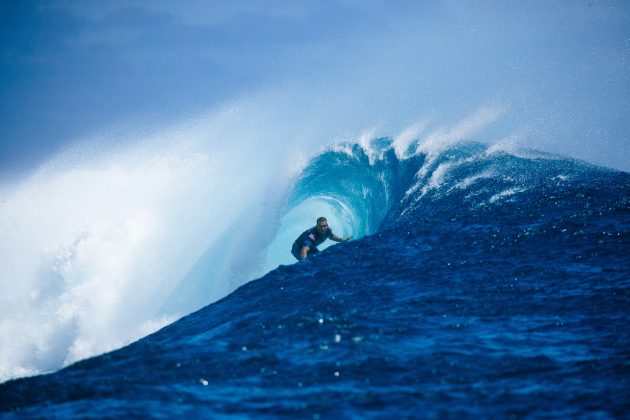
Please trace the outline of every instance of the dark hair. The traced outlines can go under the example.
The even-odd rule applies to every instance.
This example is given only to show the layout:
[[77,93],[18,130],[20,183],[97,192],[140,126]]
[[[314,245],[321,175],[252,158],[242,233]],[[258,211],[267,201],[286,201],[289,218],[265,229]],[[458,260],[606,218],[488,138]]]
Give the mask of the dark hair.
[[324,217],[319,217],[316,222],[318,224],[320,224],[322,222],[327,222],[326,218]]

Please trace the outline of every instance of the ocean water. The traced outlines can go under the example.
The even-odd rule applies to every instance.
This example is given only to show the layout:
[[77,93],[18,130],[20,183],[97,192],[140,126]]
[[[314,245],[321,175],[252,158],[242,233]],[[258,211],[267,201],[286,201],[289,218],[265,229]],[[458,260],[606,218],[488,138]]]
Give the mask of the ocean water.
[[[215,270],[222,254],[202,251],[195,266],[163,301],[163,314],[185,303],[198,310],[121,349],[84,360],[57,372],[0,383],[0,412],[3,417],[171,417],[189,415],[213,417],[378,418],[440,417],[508,418],[625,418],[630,411],[630,174],[540,152],[460,142],[432,146],[383,138],[327,148],[307,162],[273,207],[241,222],[242,229],[259,226],[263,243],[250,252],[263,262],[262,278],[228,278],[234,292],[204,307],[211,290],[204,282],[204,273],[227,276],[230,270]],[[291,263],[289,250],[296,231],[304,230],[305,216],[325,215],[337,235],[354,234],[355,240],[328,248],[303,262]],[[238,229],[224,233],[224,239],[239,233]]]

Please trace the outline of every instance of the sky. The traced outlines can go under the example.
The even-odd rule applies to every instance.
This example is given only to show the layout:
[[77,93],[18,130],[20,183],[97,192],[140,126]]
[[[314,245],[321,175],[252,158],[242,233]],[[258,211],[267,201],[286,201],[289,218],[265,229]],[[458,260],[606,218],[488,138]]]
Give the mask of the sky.
[[[135,141],[123,133],[131,127],[150,130],[261,91],[291,93],[294,101],[319,106],[345,104],[335,115],[348,121],[348,131],[378,126],[383,130],[377,134],[393,136],[404,126],[423,120],[452,122],[482,106],[500,107],[504,114],[500,128],[488,133],[488,141],[510,136],[527,137],[523,145],[579,158],[602,165],[630,171],[630,5],[623,1],[464,1],[252,0],[235,2],[213,1],[48,1],[0,1],[0,177],[5,180],[26,174],[75,143],[107,130],[110,143]],[[330,121],[340,132],[344,124]]]

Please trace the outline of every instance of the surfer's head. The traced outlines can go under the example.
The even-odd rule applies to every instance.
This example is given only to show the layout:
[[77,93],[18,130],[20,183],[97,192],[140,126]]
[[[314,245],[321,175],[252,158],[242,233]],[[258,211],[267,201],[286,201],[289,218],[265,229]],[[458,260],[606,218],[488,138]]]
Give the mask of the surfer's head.
[[324,234],[328,231],[328,224],[326,218],[322,217],[319,217],[317,220],[316,225],[318,232],[323,235]]

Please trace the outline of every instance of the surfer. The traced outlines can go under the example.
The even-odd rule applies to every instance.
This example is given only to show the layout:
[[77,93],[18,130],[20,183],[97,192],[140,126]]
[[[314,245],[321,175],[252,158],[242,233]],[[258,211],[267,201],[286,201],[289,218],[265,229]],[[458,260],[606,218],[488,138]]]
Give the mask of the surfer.
[[291,251],[292,255],[299,260],[305,260],[309,255],[313,255],[319,252],[317,246],[324,242],[326,239],[330,239],[336,242],[344,242],[349,240],[353,237],[351,236],[344,238],[339,237],[332,232],[328,225],[326,218],[322,217],[319,217],[316,222],[317,225],[303,232],[294,242]]

